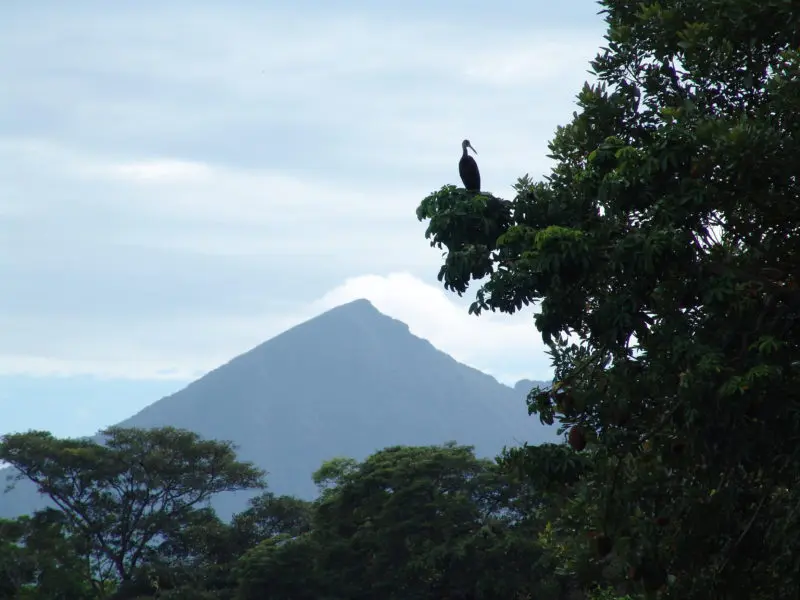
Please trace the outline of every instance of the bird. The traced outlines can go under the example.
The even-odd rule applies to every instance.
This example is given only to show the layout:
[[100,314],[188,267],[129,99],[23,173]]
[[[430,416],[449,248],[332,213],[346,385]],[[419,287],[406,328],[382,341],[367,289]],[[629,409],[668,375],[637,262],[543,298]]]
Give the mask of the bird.
[[480,173],[475,159],[469,155],[467,149],[469,148],[477,155],[477,151],[471,146],[470,140],[466,139],[462,141],[462,156],[459,162],[459,172],[466,191],[480,192]]

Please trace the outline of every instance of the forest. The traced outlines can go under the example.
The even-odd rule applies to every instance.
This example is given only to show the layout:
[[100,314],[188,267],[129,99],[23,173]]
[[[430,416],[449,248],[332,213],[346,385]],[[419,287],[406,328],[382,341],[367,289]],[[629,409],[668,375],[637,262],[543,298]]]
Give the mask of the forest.
[[[602,0],[607,42],[590,65],[595,79],[579,92],[573,120],[557,129],[548,149],[554,168],[542,182],[520,176],[513,199],[447,185],[425,197],[416,210],[430,244],[444,252],[438,279],[446,290],[463,296],[472,287],[471,313],[508,313],[536,306],[535,327],[548,347],[554,370],[553,384],[528,395],[530,417],[559,425],[567,443],[509,448],[495,460],[478,460],[468,446],[388,447],[361,461],[333,457],[313,475],[321,493],[314,503],[270,494],[262,472],[238,460],[233,446],[175,429],[107,429],[107,444],[55,438],[46,432],[9,433],[0,441],[0,456],[53,500],[56,508],[0,524],[0,598],[82,599],[109,598],[244,598],[344,600],[651,599],[707,600],[796,598],[800,596],[800,184],[800,12],[792,0]],[[214,492],[264,488],[248,509],[224,524],[204,504]]]
[[[238,459],[230,443],[202,440],[194,433],[173,428],[143,429],[111,428],[103,432],[105,443],[55,438],[44,431],[5,436],[2,454],[52,498],[56,507],[0,524],[0,597],[48,599],[153,598],[281,598],[285,599],[354,598],[564,598],[577,585],[569,573],[558,574],[542,543],[547,520],[558,504],[557,496],[533,492],[531,480],[497,462],[477,459],[471,448],[452,443],[430,447],[391,447],[377,452],[362,462],[337,457],[322,464],[313,477],[321,493],[315,503],[273,494],[264,488],[264,474]],[[247,509],[223,523],[204,502],[215,492],[263,488]],[[539,449],[570,468],[546,479],[553,490],[571,488],[582,468],[565,446],[552,445]]]

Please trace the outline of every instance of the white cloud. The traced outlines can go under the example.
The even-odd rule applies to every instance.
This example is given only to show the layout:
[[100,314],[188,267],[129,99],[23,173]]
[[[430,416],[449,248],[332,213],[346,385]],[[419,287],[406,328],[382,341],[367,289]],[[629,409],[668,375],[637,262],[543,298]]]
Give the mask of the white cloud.
[[378,310],[408,324],[411,333],[428,340],[435,346],[462,362],[491,374],[506,383],[513,383],[523,377],[547,379],[550,372],[549,360],[544,353],[544,346],[533,322],[533,311],[523,311],[514,315],[486,312],[478,316],[468,314],[466,303],[457,301],[455,296],[410,274],[401,272],[385,276],[369,275],[352,278],[326,295],[313,305],[325,309],[361,298],[369,299]]
[[125,163],[111,166],[107,168],[107,174],[123,181],[128,181],[138,183],[181,183],[185,182],[198,183],[208,182],[211,174],[208,166],[194,162],[178,160],[152,160],[136,163]]
[[101,357],[87,359],[40,356],[8,355],[0,354],[0,375],[22,375],[38,377],[91,376],[101,379],[121,379],[188,380],[197,378],[214,367],[198,368],[198,364],[203,364],[202,360],[192,361],[176,357],[173,362],[182,366],[167,368],[163,368],[163,360],[142,359],[112,359]]
[[[52,262],[56,238],[41,226],[49,219],[57,219],[58,236],[75,236],[78,244],[95,246],[94,261],[110,258],[128,250],[157,249],[202,256],[279,258],[289,265],[293,259],[306,256],[324,257],[328,264],[349,261],[354,269],[396,268],[403,265],[412,269],[429,264],[433,254],[422,237],[424,226],[416,220],[415,207],[428,190],[414,184],[387,190],[376,184],[369,186],[355,182],[330,183],[312,176],[303,177],[269,169],[244,169],[176,159],[119,162],[57,144],[0,138],[0,160],[8,156],[14,166],[8,168],[8,177],[30,176],[25,193],[32,197],[9,204],[9,210],[31,217],[32,230],[25,233],[26,253],[21,253],[9,236],[5,261],[31,261],[34,253]],[[60,165],[47,175],[48,184],[36,179],[38,172],[49,164]],[[58,253],[75,254],[77,245],[64,248],[60,241]],[[72,264],[80,264],[82,258],[74,258]]]
[[[238,169],[182,160],[152,160],[144,162],[116,163],[104,163],[96,159],[80,171],[90,181],[107,179],[123,187],[127,184],[135,184],[124,188],[137,196],[136,210],[157,217],[172,217],[188,221],[204,220],[235,223],[274,222],[281,219],[316,218],[326,220],[337,217],[351,219],[364,213],[388,220],[413,216],[413,210],[400,212],[403,205],[408,205],[407,194],[379,189],[350,189],[341,185],[331,185],[308,177],[302,178],[267,169]],[[130,207],[128,199],[116,201]],[[381,194],[382,202],[376,202],[376,194]]]
[[[511,384],[523,377],[547,378],[550,368],[530,312],[512,316],[487,313],[477,317],[468,314],[466,306],[439,288],[402,271],[385,276],[369,275],[352,278],[309,304],[282,311],[277,310],[247,315],[214,315],[133,322],[103,323],[86,330],[87,323],[62,324],[62,333],[69,344],[52,340],[47,352],[40,354],[0,354],[0,374],[22,374],[39,376],[78,375],[140,379],[193,379],[289,328],[334,307],[362,297],[368,299],[383,313],[407,323],[411,332],[462,362],[493,375],[503,382]],[[19,325],[37,335],[37,322],[31,320]],[[38,325],[40,329],[49,329],[50,323]]]
[[571,16],[554,25],[476,11],[469,27],[444,15],[416,19],[417,12],[328,15],[269,5],[226,7],[143,3],[135,11],[119,8],[88,14],[76,8],[41,12],[20,9],[13,20],[0,23],[0,53],[20,60],[0,62],[0,78],[11,83],[0,97],[0,111],[12,117],[0,142],[0,314],[0,373],[75,374],[141,378],[192,378],[337,302],[363,296],[454,357],[510,381],[525,375],[542,378],[549,370],[530,316],[468,315],[463,301],[447,295],[433,281],[441,254],[428,246],[414,212],[421,198],[445,183],[456,183],[460,141],[467,136],[476,145],[485,188],[507,196],[517,175],[547,171],[546,144],[556,126],[568,120],[588,64],[601,40],[601,27],[569,29]]

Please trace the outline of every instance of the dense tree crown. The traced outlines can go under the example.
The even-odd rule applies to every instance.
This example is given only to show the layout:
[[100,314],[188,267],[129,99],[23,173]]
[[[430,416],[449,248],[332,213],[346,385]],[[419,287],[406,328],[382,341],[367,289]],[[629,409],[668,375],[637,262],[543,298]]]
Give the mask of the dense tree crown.
[[35,431],[4,436],[0,445],[0,459],[11,464],[18,472],[17,478],[27,478],[36,484],[40,492],[47,495],[61,511],[57,524],[64,527],[71,540],[79,540],[88,563],[88,572],[96,589],[105,590],[105,581],[112,578],[124,583],[131,580],[160,539],[179,533],[191,526],[200,505],[215,493],[262,486],[262,473],[251,465],[237,461],[234,449],[230,443],[202,440],[194,433],[169,427],[146,430],[113,427],[103,431],[104,444],[85,439],[58,439],[46,432]]
[[[189,432],[168,428],[151,430],[112,429],[106,446],[83,440],[59,440],[40,432],[5,436],[0,451],[59,506],[13,521],[0,521],[0,598],[85,600],[149,598],[198,599],[387,600],[465,598],[488,600],[533,597],[554,600],[565,599],[578,588],[574,577],[556,571],[546,544],[538,538],[555,503],[535,492],[525,477],[495,461],[476,459],[471,448],[450,443],[443,446],[386,448],[362,461],[340,458],[324,463],[313,477],[325,491],[315,503],[265,492],[251,500],[249,508],[226,523],[194,500],[215,490],[262,486],[259,472],[236,460],[229,443],[202,441]],[[143,475],[139,451],[145,445],[164,462]],[[129,482],[139,477],[133,500],[125,501],[131,487],[120,488],[119,481]],[[560,485],[551,480],[548,491],[558,498]]]
[[548,423],[557,418],[570,432],[569,443],[591,455],[592,467],[575,491],[572,505],[554,529],[570,545],[589,533],[602,539],[602,571],[607,579],[639,581],[644,592],[659,590],[673,598],[733,598],[795,597],[800,592],[797,493],[798,472],[800,325],[800,15],[795,2],[742,0],[637,2],[605,0],[608,45],[592,63],[598,82],[583,87],[572,123],[558,129],[549,149],[556,166],[543,183],[521,178],[512,201],[447,186],[422,201],[417,216],[429,220],[427,236],[447,253],[438,279],[461,295],[473,281],[479,285],[471,311],[496,310],[511,313],[537,303],[535,324],[550,347],[557,376],[552,390],[534,390],[529,407]]

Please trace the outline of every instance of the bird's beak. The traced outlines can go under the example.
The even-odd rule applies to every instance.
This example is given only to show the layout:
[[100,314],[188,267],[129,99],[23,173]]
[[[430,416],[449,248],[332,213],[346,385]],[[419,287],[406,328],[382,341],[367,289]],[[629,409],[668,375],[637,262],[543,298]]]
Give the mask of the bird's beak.
[[468,146],[476,155],[477,153],[477,152],[474,148],[474,147],[470,146],[472,145],[470,143]]

